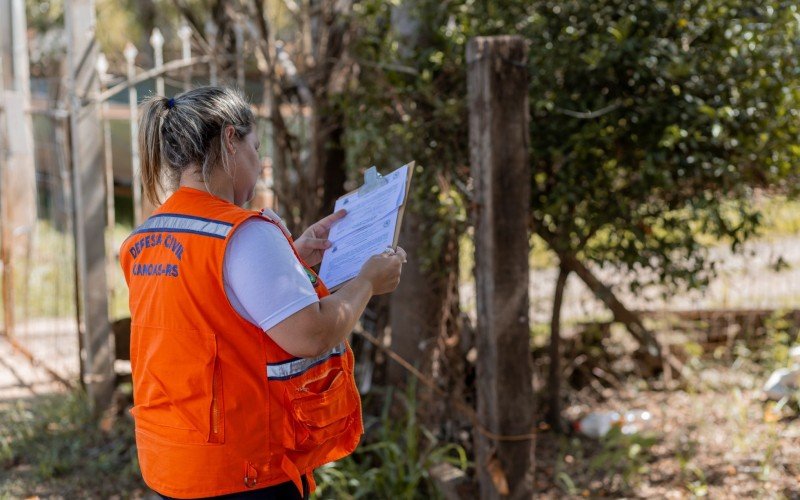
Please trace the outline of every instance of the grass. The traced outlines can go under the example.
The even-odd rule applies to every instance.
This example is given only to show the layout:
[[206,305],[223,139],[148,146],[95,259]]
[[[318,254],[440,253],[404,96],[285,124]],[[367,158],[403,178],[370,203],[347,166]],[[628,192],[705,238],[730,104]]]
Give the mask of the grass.
[[[539,498],[585,497],[686,498],[697,497],[720,498],[798,498],[799,437],[795,429],[800,412],[800,403],[796,399],[784,404],[764,400],[761,387],[773,369],[791,365],[787,349],[797,342],[797,325],[791,325],[785,315],[777,313],[765,325],[765,331],[756,338],[752,336],[735,341],[728,355],[720,356],[712,346],[705,349],[698,342],[685,352],[688,356],[678,385],[668,390],[642,387],[637,376],[621,379],[622,385],[609,392],[598,392],[589,386],[567,390],[565,415],[572,419],[595,410],[648,409],[654,416],[645,434],[629,436],[609,434],[606,439],[597,441],[576,436],[557,436],[550,432],[542,432],[537,447],[537,485]],[[669,329],[663,321],[658,328]]]
[[[74,256],[74,240],[71,234],[56,228],[48,221],[39,220],[37,224],[29,248],[16,248],[16,254],[20,256],[12,263],[14,291],[14,313],[16,321],[32,318],[74,317],[76,313],[74,297],[74,281],[75,277]],[[0,297],[0,305],[4,298]]]
[[[13,262],[14,302],[14,317],[16,322],[42,318],[72,318],[76,317],[75,258],[74,238],[71,233],[55,227],[49,221],[39,220],[37,224],[30,251],[17,250],[20,257]],[[109,293],[109,309],[111,320],[128,316],[128,292],[121,269],[115,256],[120,244],[131,231],[131,227],[126,225],[117,225],[111,233],[113,265],[107,267],[107,278],[110,284]],[[0,315],[4,314],[3,299],[0,294]]]
[[65,498],[106,498],[115,494],[141,494],[146,491],[139,472],[134,441],[132,421],[126,417],[106,419],[98,421],[93,416],[85,393],[75,392],[70,394],[51,395],[0,403],[0,468],[4,479],[0,483],[0,498],[56,497]]
[[645,479],[648,471],[648,463],[652,457],[652,448],[660,439],[653,433],[622,434],[618,428],[613,428],[608,434],[598,440],[592,440],[577,436],[559,436],[556,440],[557,451],[553,473],[555,486],[567,495],[600,496],[610,492],[617,494],[632,494],[637,484]]
[[[99,420],[93,418],[87,397],[82,391],[0,403],[0,478],[0,498],[54,497],[69,498],[106,498],[116,495],[141,497],[147,490],[141,479],[134,442],[133,423],[124,408],[115,408]],[[464,470],[469,466],[464,449],[456,445],[440,442],[417,421],[417,403],[413,383],[405,394],[398,394],[391,389],[376,395],[385,398],[382,413],[377,416],[366,415],[367,432],[362,443],[352,456],[320,468],[316,471],[318,487],[315,499],[391,498],[395,499],[441,498],[430,478],[430,467],[442,462],[448,462]],[[117,400],[127,401],[130,390],[129,384],[118,393],[128,395]]]

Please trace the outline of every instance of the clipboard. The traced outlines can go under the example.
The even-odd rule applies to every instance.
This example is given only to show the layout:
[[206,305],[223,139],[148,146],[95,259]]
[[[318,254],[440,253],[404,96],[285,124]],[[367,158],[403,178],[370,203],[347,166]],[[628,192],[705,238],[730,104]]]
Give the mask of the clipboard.
[[[337,204],[349,198],[369,193],[387,184],[390,176],[401,169],[408,166],[403,195],[403,202],[397,207],[397,218],[395,224],[395,230],[391,247],[396,250],[400,234],[400,231],[405,210],[408,203],[408,196],[416,162],[412,161],[388,173],[384,176],[377,171],[377,167],[373,166],[366,170],[364,174],[364,182],[361,186],[337,199]],[[348,279],[330,288],[332,292],[338,289],[351,280]]]

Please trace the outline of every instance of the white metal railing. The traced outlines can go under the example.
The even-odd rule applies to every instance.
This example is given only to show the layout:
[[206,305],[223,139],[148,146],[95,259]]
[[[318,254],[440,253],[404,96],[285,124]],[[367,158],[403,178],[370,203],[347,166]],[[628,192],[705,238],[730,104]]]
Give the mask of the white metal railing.
[[[152,68],[137,72],[135,61],[139,53],[135,45],[129,42],[123,52],[126,63],[126,73],[123,79],[117,81],[112,85],[108,84],[115,80],[108,73],[109,64],[104,54],[99,54],[97,61],[97,72],[101,84],[99,93],[89,98],[92,101],[101,103],[103,107],[103,125],[107,151],[105,159],[107,173],[113,175],[113,159],[110,154],[110,135],[107,116],[107,101],[123,91],[128,90],[130,123],[132,180],[131,184],[134,210],[134,223],[138,225],[143,217],[140,175],[140,162],[137,144],[138,130],[138,84],[154,79],[157,95],[165,95],[165,75],[181,71],[183,75],[183,90],[190,89],[194,67],[208,65],[209,83],[215,86],[219,81],[219,68],[220,56],[216,54],[217,45],[216,41],[219,29],[215,23],[209,20],[205,25],[205,33],[208,43],[201,44],[208,50],[207,54],[193,56],[192,51],[193,30],[184,19],[177,31],[181,44],[180,58],[165,63],[163,50],[165,43],[164,36],[159,28],[154,29],[149,39],[154,55]],[[235,55],[226,57],[235,63],[235,80],[240,89],[245,86],[245,67],[244,48],[246,31],[242,25],[237,23],[234,27]],[[113,197],[109,196],[108,221],[113,221]]]

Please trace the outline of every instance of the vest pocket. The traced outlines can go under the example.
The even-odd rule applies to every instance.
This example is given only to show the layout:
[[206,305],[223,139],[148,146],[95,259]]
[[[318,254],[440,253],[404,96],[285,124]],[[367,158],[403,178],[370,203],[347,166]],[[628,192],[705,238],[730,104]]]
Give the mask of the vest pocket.
[[191,444],[222,443],[224,435],[224,412],[220,361],[218,357],[216,336],[212,333],[195,330],[171,329],[132,325],[132,338],[131,360],[134,388],[134,406],[131,411],[135,418],[136,425],[169,441]]
[[344,433],[353,423],[353,413],[358,407],[357,397],[351,377],[339,366],[327,372],[323,378],[311,380],[294,391],[295,396],[291,402],[291,411],[295,424],[295,445],[294,449],[303,451],[311,449]]

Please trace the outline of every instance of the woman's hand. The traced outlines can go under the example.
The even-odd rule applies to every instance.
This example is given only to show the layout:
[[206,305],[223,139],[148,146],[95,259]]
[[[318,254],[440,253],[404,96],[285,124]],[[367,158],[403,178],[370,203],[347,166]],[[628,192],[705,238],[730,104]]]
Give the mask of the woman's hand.
[[393,251],[390,249],[380,254],[373,256],[365,263],[360,271],[359,276],[369,281],[372,285],[372,295],[379,295],[391,292],[396,289],[399,283],[402,270],[402,264],[406,262],[407,258],[407,253],[400,247]]
[[342,209],[326,217],[315,223],[303,232],[301,236],[295,240],[294,244],[297,251],[301,258],[310,266],[315,266],[321,262],[324,251],[331,246],[328,236],[332,225],[337,221],[345,217],[347,211]]

